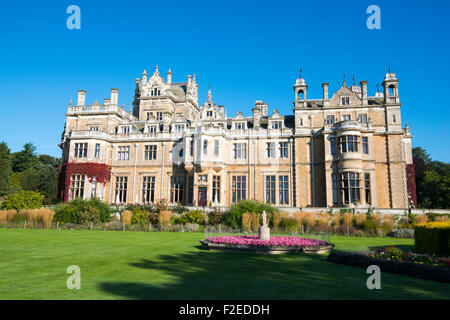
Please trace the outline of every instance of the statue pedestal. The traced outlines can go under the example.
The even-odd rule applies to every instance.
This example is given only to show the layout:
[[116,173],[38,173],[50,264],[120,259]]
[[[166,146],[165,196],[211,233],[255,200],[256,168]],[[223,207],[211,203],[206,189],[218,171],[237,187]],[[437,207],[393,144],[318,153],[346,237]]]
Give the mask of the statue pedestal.
[[270,228],[261,226],[259,229],[259,239],[262,240],[270,240]]

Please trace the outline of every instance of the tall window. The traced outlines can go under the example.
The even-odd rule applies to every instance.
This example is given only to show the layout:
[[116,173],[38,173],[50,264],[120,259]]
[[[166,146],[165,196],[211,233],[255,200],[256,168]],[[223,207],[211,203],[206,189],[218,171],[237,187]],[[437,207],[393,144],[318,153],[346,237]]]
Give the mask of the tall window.
[[194,141],[192,140],[190,140],[190,150],[189,148],[190,152],[190,156],[193,156],[194,146]]
[[207,117],[212,117],[213,115],[213,111],[207,111]]
[[99,158],[100,152],[100,144],[96,144],[95,147],[95,152],[94,156],[95,158]]
[[235,202],[246,199],[246,176],[233,176],[232,179],[232,202]]
[[177,124],[179,125],[175,125],[175,132],[183,132],[185,129],[185,125],[183,124]]
[[143,186],[142,190],[143,190],[142,198],[144,203],[154,202],[155,198],[155,177],[153,176],[144,176],[143,179]]
[[370,177],[370,173],[365,173],[364,176],[365,195],[365,200],[366,204],[371,204],[371,198]]
[[219,140],[215,140],[215,156],[219,156]]
[[236,123],[235,124],[235,129],[238,130],[244,130],[245,128],[245,122],[238,122]]
[[172,176],[171,179],[171,202],[174,203],[182,203],[183,201],[184,180],[185,179],[181,176]]
[[271,176],[266,176],[266,202],[269,203],[275,203],[275,176],[273,175]]
[[97,189],[97,185],[96,176],[94,176],[92,180],[91,189],[91,198],[95,198],[96,196]]
[[279,203],[282,204],[289,204],[289,193],[288,176],[279,176]]
[[268,143],[267,144],[267,148],[266,146],[267,153],[267,157],[270,158],[275,158],[275,144],[272,142]]
[[206,155],[207,153],[207,145],[208,141],[206,140],[204,140],[203,143],[203,154]]
[[332,177],[332,198],[333,204],[338,204],[338,186],[336,173],[335,175],[333,172]]
[[163,112],[157,112],[157,120],[162,120],[163,116]]
[[130,128],[129,126],[126,126],[122,127],[122,133],[125,134],[129,134],[130,132]]
[[368,154],[369,153],[368,150],[368,138],[366,137],[362,137],[362,141],[363,151],[364,154]]
[[345,204],[360,202],[360,178],[359,173],[351,172],[344,172],[346,173],[342,173],[342,183],[343,199]]
[[85,175],[76,174],[78,175],[73,175],[71,178],[71,182],[70,189],[71,199],[79,198],[83,198],[84,192]]
[[157,145],[147,145],[145,146],[144,155],[144,159],[147,160],[156,160],[157,158]]
[[213,202],[220,202],[220,193],[221,181],[220,176],[213,176],[212,185],[212,198]]
[[352,135],[346,135],[348,136],[343,136],[339,137],[340,144],[341,148],[341,153],[350,152],[358,152],[358,136]]
[[87,143],[75,143],[74,153],[74,157],[76,158],[80,158],[87,157],[87,153],[88,145]]
[[280,158],[288,158],[288,142],[280,142],[279,144]]
[[129,160],[130,147],[128,146],[119,146],[118,149],[118,160]]
[[236,143],[235,142],[233,151],[234,159],[246,159],[246,143]]
[[127,191],[128,181],[128,177],[121,176],[117,176],[116,178],[115,195],[115,199],[116,203],[125,203],[127,200]]
[[346,114],[342,115],[342,121],[351,120],[351,115],[349,114]]
[[334,137],[333,137],[329,139],[330,143],[331,154],[334,155],[335,153],[336,142]]

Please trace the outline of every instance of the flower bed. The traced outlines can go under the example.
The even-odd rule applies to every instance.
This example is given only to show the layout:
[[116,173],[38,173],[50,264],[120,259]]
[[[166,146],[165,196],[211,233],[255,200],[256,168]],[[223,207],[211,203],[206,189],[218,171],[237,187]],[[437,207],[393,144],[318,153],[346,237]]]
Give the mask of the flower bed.
[[280,253],[293,252],[316,253],[320,253],[329,252],[333,247],[333,245],[321,240],[311,239],[296,237],[287,237],[273,236],[268,240],[259,240],[258,236],[250,235],[245,236],[224,236],[208,238],[201,241],[202,245],[209,249],[233,250],[231,251],[241,250],[268,253]]
[[386,272],[406,275],[424,279],[450,283],[450,268],[446,267],[441,267],[423,263],[392,259],[387,257],[383,258],[377,257],[376,254],[370,253],[360,252],[338,251],[334,250],[328,255],[327,260],[331,262],[353,266],[360,267],[365,269],[372,265],[376,265],[380,267],[381,272]]
[[390,246],[382,250],[377,250],[369,254],[370,256],[375,258],[388,260],[409,262],[423,264],[428,264],[437,267],[445,267],[450,268],[450,258],[443,257],[439,257],[428,255],[420,255],[408,253],[403,252],[400,248]]

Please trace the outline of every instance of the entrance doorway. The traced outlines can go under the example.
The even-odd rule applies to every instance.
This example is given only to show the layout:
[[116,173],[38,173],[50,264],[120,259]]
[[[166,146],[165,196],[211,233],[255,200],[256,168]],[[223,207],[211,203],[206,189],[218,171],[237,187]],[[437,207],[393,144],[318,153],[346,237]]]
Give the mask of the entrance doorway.
[[207,187],[199,187],[198,190],[198,205],[201,206],[206,206],[207,204]]

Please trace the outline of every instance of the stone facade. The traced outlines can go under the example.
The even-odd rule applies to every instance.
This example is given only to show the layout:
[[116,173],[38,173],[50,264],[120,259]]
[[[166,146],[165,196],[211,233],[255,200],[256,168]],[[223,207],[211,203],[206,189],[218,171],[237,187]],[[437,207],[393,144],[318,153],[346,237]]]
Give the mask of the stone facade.
[[115,204],[143,204],[165,199],[173,204],[227,206],[241,199],[254,199],[284,207],[350,207],[406,208],[409,204],[406,183],[406,164],[412,164],[411,137],[408,125],[402,127],[397,77],[389,71],[383,82],[384,93],[378,92],[373,96],[367,96],[367,81],[348,87],[345,81],[340,89],[329,98],[327,83],[322,84],[324,96],[320,99],[307,99],[308,84],[301,76],[294,84],[294,102],[293,115],[282,115],[276,110],[269,116],[267,103],[256,101],[251,116],[245,116],[240,112],[230,119],[224,107],[214,103],[210,89],[203,105],[198,105],[198,87],[195,76],[188,76],[186,82],[172,83],[172,71],[168,71],[165,81],[157,68],[150,77],[144,70],[141,79],[137,79],[133,107],[128,111],[118,105],[118,89],[111,89],[111,98],[89,105],[85,103],[86,91],[79,90],[77,105],[70,103],[66,115],[66,123],[61,142],[63,165],[75,163],[101,163],[110,167],[111,182],[101,183],[81,172],[65,178],[66,184],[61,184],[60,196],[66,199],[96,196],[107,202]]

